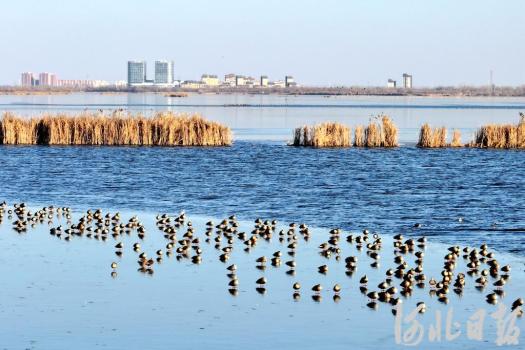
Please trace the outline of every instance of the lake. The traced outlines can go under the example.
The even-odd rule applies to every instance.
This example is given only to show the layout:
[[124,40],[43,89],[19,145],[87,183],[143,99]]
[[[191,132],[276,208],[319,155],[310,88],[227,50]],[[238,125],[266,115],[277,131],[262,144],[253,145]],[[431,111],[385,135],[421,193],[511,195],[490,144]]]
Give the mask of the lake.
[[194,113],[200,113],[209,119],[215,120],[230,126],[238,140],[266,140],[287,141],[291,139],[291,131],[296,127],[326,121],[337,121],[353,126],[360,124],[367,124],[372,117],[382,113],[390,115],[400,130],[400,143],[405,144],[414,144],[417,140],[419,129],[423,123],[450,128],[458,128],[462,133],[464,142],[470,141],[476,128],[486,123],[516,123],[519,119],[518,113],[525,110],[525,98],[457,98],[358,96],[320,96],[191,94],[186,98],[175,98],[167,97],[162,94],[122,94],[78,93],[69,95],[31,96],[0,96],[0,110],[7,110],[26,115],[32,115],[44,112],[61,112],[70,113],[86,110],[104,110],[109,111],[121,108],[134,112],[150,114],[154,111],[163,110]]
[[[203,148],[18,146],[0,146],[0,201],[27,203],[31,210],[48,205],[73,207],[73,223],[90,207],[121,214],[125,220],[136,214],[148,229],[142,248],[150,257],[166,244],[161,232],[156,232],[155,213],[188,213],[203,247],[203,263],[197,267],[189,260],[165,259],[150,277],[137,272],[136,255],[130,246],[138,240],[135,233],[106,241],[80,236],[68,241],[49,235],[49,228],[68,224],[63,218],[28,229],[27,233],[19,234],[10,229],[16,217],[6,217],[0,227],[1,273],[5,277],[0,300],[0,348],[68,349],[119,348],[211,347],[215,348],[278,347],[305,349],[318,347],[388,349],[396,346],[395,321],[390,305],[380,304],[377,311],[367,308],[368,298],[359,291],[359,277],[366,273],[370,278],[370,288],[375,290],[394,258],[392,236],[401,233],[407,238],[425,236],[430,241],[425,251],[425,274],[439,279],[444,256],[450,245],[477,247],[486,242],[500,260],[514,268],[501,303],[508,306],[522,293],[525,283],[523,260],[525,237],[525,152],[517,150],[447,149],[419,149],[414,146],[422,123],[461,129],[464,143],[470,140],[476,128],[486,123],[516,123],[525,107],[524,98],[468,98],[191,95],[187,98],[169,98],[159,94],[75,94],[46,96],[0,96],[0,109],[30,116],[48,112],[69,112],[122,109],[148,114],[158,110],[194,112],[232,127],[235,141],[231,147]],[[312,227],[312,241],[298,240],[297,257],[284,256],[297,262],[297,276],[286,275],[284,266],[261,271],[255,267],[255,258],[280,250],[286,255],[286,246],[275,237],[269,242],[262,241],[253,252],[243,252],[243,241],[237,241],[229,263],[218,262],[219,250],[203,236],[206,220],[216,221],[234,214],[240,220],[240,230],[251,232],[255,218],[277,219],[279,229],[287,229],[289,222],[306,223]],[[484,296],[493,290],[492,284],[484,290],[475,289],[476,275],[466,277],[467,286],[461,295],[450,292],[450,305],[443,305],[426,288],[418,289],[404,303],[407,313],[423,300],[430,310],[420,317],[427,330],[435,321],[438,310],[444,319],[452,308],[462,327],[462,336],[456,341],[429,341],[425,332],[424,348],[493,348],[498,330],[491,315],[498,307],[484,303]],[[287,147],[294,127],[325,121],[338,121],[353,126],[365,123],[380,112],[390,115],[399,128],[401,147],[392,149],[314,149]],[[330,228],[342,228],[340,256],[358,255],[359,267],[355,276],[345,274],[344,262],[319,256],[318,245],[328,239]],[[385,239],[380,268],[372,268],[369,253],[345,242],[346,234],[359,235],[365,228]],[[467,339],[465,326],[470,316],[480,308],[487,310],[487,326],[483,342]],[[239,265],[239,296],[229,295],[225,267],[231,263]],[[311,287],[318,282],[325,286],[321,302],[313,301]],[[257,294],[255,280],[263,275],[268,279],[267,294]],[[292,283],[297,280],[303,285],[300,302],[292,298]],[[339,282],[343,288],[340,301],[335,302],[331,286]],[[117,259],[113,248],[117,241],[124,242],[124,255]],[[331,271],[323,276],[315,269],[325,261]],[[458,258],[457,272],[466,272],[466,262]],[[117,260],[116,278],[111,278],[110,263]],[[407,253],[407,259],[413,267],[414,256]]]

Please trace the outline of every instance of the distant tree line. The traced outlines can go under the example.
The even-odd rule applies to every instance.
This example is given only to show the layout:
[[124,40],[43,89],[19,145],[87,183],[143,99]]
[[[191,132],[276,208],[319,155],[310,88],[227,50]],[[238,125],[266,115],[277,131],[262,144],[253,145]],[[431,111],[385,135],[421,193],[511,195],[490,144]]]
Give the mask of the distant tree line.
[[525,85],[513,87],[511,86],[449,86],[425,87],[409,89],[399,88],[353,86],[347,87],[343,86],[333,87],[310,87],[304,86],[284,88],[252,87],[207,87],[196,89],[186,89],[178,87],[166,87],[150,86],[118,87],[112,86],[92,88],[38,87],[4,86],[0,86],[0,94],[58,94],[79,92],[120,93],[133,93],[152,92],[159,93],[182,92],[213,93],[235,93],[258,94],[279,94],[302,95],[367,95],[390,96],[453,96],[457,97],[466,96],[488,96],[511,97],[521,97],[525,96]]

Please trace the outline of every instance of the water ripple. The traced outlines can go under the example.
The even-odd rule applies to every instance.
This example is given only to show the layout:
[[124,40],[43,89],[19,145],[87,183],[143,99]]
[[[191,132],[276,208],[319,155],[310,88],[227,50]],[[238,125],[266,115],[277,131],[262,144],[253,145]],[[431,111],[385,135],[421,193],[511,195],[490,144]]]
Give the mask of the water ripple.
[[[445,242],[478,244],[484,240],[499,249],[524,255],[521,248],[525,242],[525,176],[525,152],[465,149],[423,150],[407,147],[386,150],[293,148],[273,143],[255,142],[236,142],[233,147],[222,148],[52,147],[0,147],[0,199],[38,204],[71,205],[78,208],[95,207],[122,209],[175,212],[184,209],[191,213],[214,216],[236,213],[242,219],[252,219],[258,216],[288,221],[303,221],[315,226],[338,226],[358,231],[366,227],[386,233],[423,234],[435,236]],[[421,229],[412,228],[415,222],[423,224]]]

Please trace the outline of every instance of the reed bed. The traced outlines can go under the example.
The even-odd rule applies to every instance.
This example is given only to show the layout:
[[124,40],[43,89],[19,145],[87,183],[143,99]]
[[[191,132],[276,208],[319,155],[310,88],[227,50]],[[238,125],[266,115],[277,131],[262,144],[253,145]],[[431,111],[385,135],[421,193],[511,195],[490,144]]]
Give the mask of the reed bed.
[[337,123],[324,123],[316,125],[312,127],[306,126],[294,129],[294,140],[292,144],[294,146],[327,147],[351,147],[352,145],[356,147],[398,147],[398,132],[397,128],[391,120],[386,116],[381,116],[380,122],[372,122],[365,128],[362,126],[356,126],[354,133],[354,139],[352,143],[351,128],[347,126]]
[[5,113],[0,123],[0,143],[5,144],[24,144],[28,145],[32,144],[36,144],[37,136],[37,127],[38,121],[33,118],[19,118],[11,113]]
[[459,147],[463,147],[463,144],[461,142],[461,133],[457,130],[453,130],[452,138],[450,143],[447,143],[447,130],[445,127],[431,128],[429,124],[424,124],[420,130],[419,140],[416,147],[425,148],[436,148]]
[[463,145],[461,141],[461,134],[459,130],[453,130],[453,134],[451,144],[450,142],[450,147],[463,147]]
[[429,124],[424,124],[421,128],[418,142],[416,147],[427,148],[443,148],[448,146],[446,139],[447,131],[445,127],[431,128]]
[[474,141],[472,146],[476,147],[485,148],[519,149],[525,149],[525,115],[521,112],[520,115],[521,119],[517,125],[506,124],[502,125],[498,124],[491,124],[483,126],[476,132]]
[[354,146],[357,147],[365,147],[366,143],[365,131],[363,127],[362,126],[358,126],[355,128],[354,139]]
[[222,146],[231,145],[232,141],[231,129],[216,122],[208,121],[198,115],[175,114],[170,112],[162,112],[150,117],[139,115],[123,115],[119,113],[114,113],[109,115],[84,113],[73,116],[60,114],[56,115],[46,115],[36,118],[29,119],[17,116],[10,113],[5,113],[0,121],[0,143],[13,145],[26,144],[55,145],[104,145],[108,146],[125,145],[150,146]]
[[334,147],[351,147],[351,129],[343,124],[327,122],[316,125],[312,127],[304,126],[296,129],[295,128],[293,146],[305,146],[321,148]]
[[384,115],[379,117],[381,121],[377,122],[371,121],[365,129],[361,126],[356,127],[354,141],[354,145],[358,147],[366,147],[370,148],[379,147],[398,147],[398,129],[389,117]]

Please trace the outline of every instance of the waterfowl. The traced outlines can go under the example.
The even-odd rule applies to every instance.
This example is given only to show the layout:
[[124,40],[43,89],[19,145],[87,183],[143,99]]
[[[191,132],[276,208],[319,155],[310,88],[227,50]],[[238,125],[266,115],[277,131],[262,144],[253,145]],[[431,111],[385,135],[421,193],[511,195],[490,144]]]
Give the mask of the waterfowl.
[[368,279],[366,275],[362,276],[360,280],[360,284],[366,284],[368,283]]
[[389,293],[385,291],[380,291],[378,294],[378,300],[382,302],[389,302],[391,297],[390,293]]
[[116,269],[118,266],[116,262],[112,262],[111,264],[111,268],[114,269]]
[[379,298],[379,294],[377,292],[373,291],[367,294],[367,297],[372,300],[375,300]]
[[417,304],[418,312],[420,313],[424,313],[426,310],[426,306],[424,302],[418,302]]
[[379,282],[378,288],[382,290],[387,289],[389,286],[389,284],[385,282],[381,282],[380,284]]
[[293,287],[293,289],[297,291],[300,290],[301,286],[298,282],[295,282],[292,287]]
[[521,298],[519,298],[515,300],[512,304],[511,309],[514,310],[519,307],[524,305],[524,300]]
[[321,292],[322,290],[322,286],[321,284],[317,284],[312,287],[312,291],[316,292],[317,293]]
[[395,286],[393,286],[389,288],[385,291],[388,293],[391,295],[392,295],[396,294],[398,290],[397,289]]
[[503,287],[505,285],[506,281],[504,278],[501,278],[497,280],[493,283],[494,286],[500,288],[498,287]]
[[237,287],[239,284],[239,282],[237,278],[233,279],[231,279],[228,284],[231,287]]
[[486,296],[486,301],[491,304],[493,304],[497,303],[498,299],[498,295],[495,293],[491,293]]
[[266,263],[267,260],[265,256],[262,256],[258,258],[257,257],[256,261],[258,264],[262,264]]
[[486,285],[488,281],[485,276],[482,276],[478,278],[474,281],[477,283],[481,285]]

